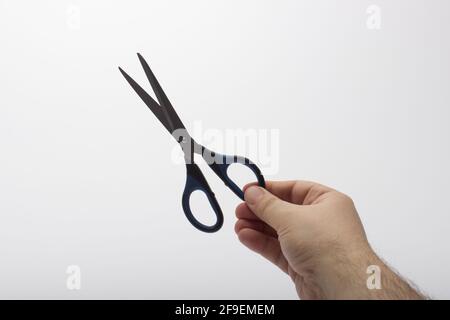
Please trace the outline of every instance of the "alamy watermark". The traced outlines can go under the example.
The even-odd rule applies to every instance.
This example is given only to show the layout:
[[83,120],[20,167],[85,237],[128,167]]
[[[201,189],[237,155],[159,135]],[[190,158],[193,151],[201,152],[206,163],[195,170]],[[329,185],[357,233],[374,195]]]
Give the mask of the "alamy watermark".
[[77,5],[71,4],[67,6],[66,11],[66,24],[68,29],[73,30],[79,30],[81,27],[81,10],[79,6]]
[[381,270],[379,266],[377,265],[371,265],[367,267],[366,272],[369,276],[367,279],[366,284],[368,289],[371,290],[380,290],[381,288]]
[[381,28],[381,9],[379,6],[375,5],[370,5],[366,10],[367,18],[366,23],[366,27],[370,30],[380,30]]
[[81,268],[77,265],[71,265],[67,267],[66,272],[68,275],[66,281],[66,286],[68,290],[80,290],[81,288]]
[[[187,158],[185,156],[194,153],[200,154],[207,163],[232,163],[239,162],[231,156],[236,155],[246,157],[257,164],[264,174],[270,175],[278,173],[279,167],[280,139],[280,129],[229,129],[221,130],[209,128],[205,129],[200,121],[195,121],[193,126],[192,135],[201,144],[198,144],[190,139],[190,135],[184,129],[176,130],[172,134],[177,141],[182,141],[181,144],[184,152],[177,146],[172,150],[171,157],[172,162],[176,164],[185,164],[186,160],[189,164],[193,159]],[[214,152],[221,153],[216,155]],[[230,155],[224,157],[221,155]]]

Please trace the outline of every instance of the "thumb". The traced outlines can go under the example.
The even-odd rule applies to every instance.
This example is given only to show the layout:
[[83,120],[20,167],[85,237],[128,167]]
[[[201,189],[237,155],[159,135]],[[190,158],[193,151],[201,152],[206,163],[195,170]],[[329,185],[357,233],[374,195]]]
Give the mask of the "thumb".
[[292,215],[294,205],[280,199],[265,189],[258,186],[252,186],[245,190],[244,198],[247,205],[254,214],[259,218],[277,231],[286,226],[289,225],[290,218]]

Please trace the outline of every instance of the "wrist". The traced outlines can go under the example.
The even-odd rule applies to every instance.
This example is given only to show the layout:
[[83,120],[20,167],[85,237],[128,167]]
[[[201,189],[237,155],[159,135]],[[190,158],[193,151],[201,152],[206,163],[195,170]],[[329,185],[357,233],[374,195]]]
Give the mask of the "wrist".
[[361,247],[339,252],[338,250],[331,256],[325,258],[323,262],[318,265],[316,276],[313,280],[317,288],[318,298],[325,299],[423,299],[427,298],[418,292],[406,281],[389,268],[374,252],[368,244]]
[[342,250],[333,250],[333,252],[323,258],[316,268],[315,277],[314,281],[320,290],[323,299],[362,299],[369,298],[372,290],[367,286],[367,281],[371,274],[367,273],[370,266],[374,266],[382,270],[385,269],[385,265],[374,252],[367,243],[365,245],[349,248]]

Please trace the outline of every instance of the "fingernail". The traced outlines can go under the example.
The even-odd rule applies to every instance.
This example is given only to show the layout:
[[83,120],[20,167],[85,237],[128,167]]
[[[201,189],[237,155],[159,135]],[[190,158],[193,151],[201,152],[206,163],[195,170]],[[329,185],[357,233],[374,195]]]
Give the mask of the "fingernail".
[[245,192],[244,197],[246,202],[250,204],[254,204],[258,202],[258,201],[263,195],[264,191],[259,187],[255,186],[250,186]]

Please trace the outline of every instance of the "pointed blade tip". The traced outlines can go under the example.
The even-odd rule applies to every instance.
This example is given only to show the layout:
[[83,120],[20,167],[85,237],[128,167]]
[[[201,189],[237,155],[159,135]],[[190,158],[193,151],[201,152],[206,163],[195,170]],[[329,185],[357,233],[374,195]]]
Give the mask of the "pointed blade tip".
[[118,67],[119,70],[124,77],[128,80],[128,78],[132,78],[120,67]]
[[148,67],[148,64],[144,58],[140,53],[137,53],[139,59],[141,63],[141,65],[147,65]]

